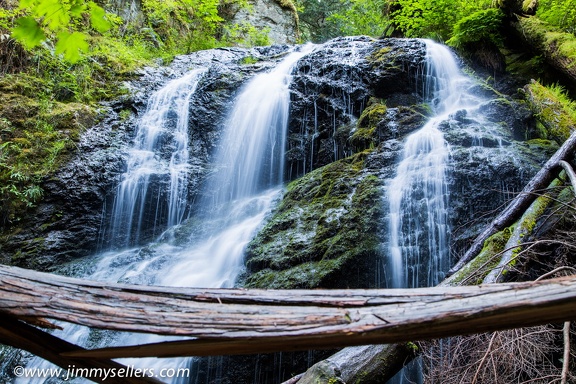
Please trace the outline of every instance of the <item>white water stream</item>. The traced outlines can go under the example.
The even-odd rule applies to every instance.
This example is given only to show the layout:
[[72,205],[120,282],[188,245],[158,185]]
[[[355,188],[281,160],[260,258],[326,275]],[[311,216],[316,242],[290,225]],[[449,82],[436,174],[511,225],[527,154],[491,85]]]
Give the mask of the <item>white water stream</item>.
[[[201,218],[200,232],[182,239],[178,232],[190,223],[183,221],[187,205],[188,115],[189,101],[205,70],[195,70],[181,78],[170,82],[151,97],[147,109],[140,122],[133,147],[129,153],[127,170],[118,189],[110,231],[121,240],[112,247],[123,248],[91,257],[83,267],[88,271],[81,276],[87,279],[142,284],[190,287],[232,287],[243,267],[244,250],[278,197],[283,179],[285,141],[288,116],[290,73],[297,60],[311,50],[310,46],[288,55],[270,72],[256,75],[244,88],[237,98],[224,128],[220,149],[215,157],[216,176],[207,184],[206,193],[214,191],[213,195],[200,203],[207,214]],[[57,331],[55,335],[76,344],[93,347],[149,343],[158,341],[160,337],[96,332],[86,328],[63,323],[64,331]],[[154,242],[146,246],[125,248],[138,240],[139,229],[147,218],[153,217],[160,221],[160,216],[167,217],[168,230]],[[177,369],[191,366],[189,359],[121,359],[122,364],[151,369],[158,373],[162,368]],[[158,191],[150,189],[151,181],[160,179],[168,175],[167,189]],[[54,366],[39,358],[33,358],[26,367],[44,369]],[[45,383],[45,378],[20,378],[16,383]],[[173,383],[188,383],[189,379],[172,378]]]
[[431,105],[435,114],[422,128],[407,137],[397,170],[397,175],[388,185],[388,193],[390,214],[389,223],[389,246],[391,270],[391,282],[393,287],[408,287],[431,286],[439,282],[449,267],[449,231],[447,210],[448,196],[446,173],[450,152],[442,132],[438,129],[439,125],[457,111],[477,107],[478,100],[467,92],[472,83],[471,79],[462,74],[455,58],[448,48],[442,45],[426,40],[427,53],[425,70],[422,81],[424,97]]
[[[189,142],[188,127],[189,103],[201,77],[207,70],[202,68],[192,71],[181,78],[173,80],[152,95],[148,103],[146,111],[140,120],[134,143],[128,154],[127,168],[116,192],[109,232],[112,244],[116,247],[124,247],[138,244],[139,236],[143,225],[153,217],[155,226],[157,221],[165,224],[156,230],[160,233],[169,227],[180,224],[184,216],[187,204]],[[167,186],[163,189],[153,187],[163,183]]]

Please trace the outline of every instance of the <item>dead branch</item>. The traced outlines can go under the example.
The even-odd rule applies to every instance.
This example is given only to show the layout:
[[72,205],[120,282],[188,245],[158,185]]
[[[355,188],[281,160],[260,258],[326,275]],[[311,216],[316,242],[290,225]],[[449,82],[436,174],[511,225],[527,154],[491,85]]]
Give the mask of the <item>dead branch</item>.
[[58,276],[0,265],[0,312],[13,317],[39,317],[59,320],[102,329],[194,337],[194,339],[139,346],[111,348],[91,351],[71,351],[62,355],[68,357],[103,358],[155,356],[159,357],[240,354],[331,348],[344,346],[402,342],[570,320],[576,318],[576,276],[536,282],[482,285],[478,286],[372,290],[297,290],[293,291],[265,290],[168,288],[104,283]]
[[478,255],[482,249],[485,241],[491,236],[497,232],[513,224],[521,216],[537,197],[533,192],[540,189],[547,187],[554,178],[557,177],[560,168],[559,162],[563,160],[569,160],[576,149],[576,132],[573,132],[571,135],[552,157],[545,163],[541,169],[531,180],[524,189],[506,208],[499,216],[490,223],[487,227],[474,241],[469,249],[448,273],[452,274],[460,269],[468,262]]

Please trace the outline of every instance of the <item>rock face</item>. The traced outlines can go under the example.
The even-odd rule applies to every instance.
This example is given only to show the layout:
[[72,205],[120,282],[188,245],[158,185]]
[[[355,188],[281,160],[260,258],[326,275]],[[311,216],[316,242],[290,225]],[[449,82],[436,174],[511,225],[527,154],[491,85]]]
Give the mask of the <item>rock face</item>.
[[114,13],[118,15],[122,18],[125,23],[133,25],[138,27],[142,27],[145,21],[145,17],[142,8],[142,0],[113,0],[107,2],[106,10]]
[[[283,1],[267,0],[250,0],[247,7],[237,9],[237,5],[231,4],[223,5],[220,15],[232,24],[237,24],[241,26],[250,25],[258,31],[268,31],[267,35],[271,43],[276,44],[292,44],[296,43],[298,36],[298,18],[294,4],[288,0]],[[122,17],[124,22],[138,28],[145,27],[146,20],[141,0],[112,0],[107,3],[106,9]]]
[[[307,174],[288,185],[284,198],[268,222],[247,248],[247,275],[244,282],[247,287],[270,288],[326,288],[341,287],[369,288],[387,286],[384,266],[388,261],[388,183],[396,174],[396,169],[406,136],[422,127],[430,111],[423,103],[422,87],[418,79],[424,58],[424,46],[421,41],[389,39],[375,42],[363,38],[350,40],[337,38],[298,62],[292,85],[295,97],[292,106],[288,155],[290,176]],[[515,138],[529,136],[534,124],[526,108],[511,98],[500,98],[490,89],[480,87],[470,91],[486,97],[479,107],[482,117],[467,116],[464,109],[448,117],[439,127],[450,147],[451,157],[448,167],[449,213],[453,253],[457,255],[487,221],[477,217],[497,208],[522,188],[548,155]]]
[[242,25],[247,23],[253,26],[260,31],[268,30],[268,37],[273,44],[292,44],[296,43],[298,35],[298,18],[295,7],[291,1],[257,0],[249,0],[250,8],[237,11],[230,22]]
[[[54,175],[44,180],[42,186],[45,197],[31,213],[11,228],[4,230],[0,239],[0,259],[2,263],[40,269],[49,269],[74,258],[88,255],[108,246],[105,231],[112,205],[115,189],[125,168],[127,148],[134,136],[139,117],[143,114],[149,94],[171,79],[179,77],[192,68],[209,67],[190,104],[191,181],[189,187],[190,200],[194,200],[209,164],[211,154],[218,142],[220,126],[226,115],[233,97],[243,82],[256,72],[268,69],[274,65],[276,59],[265,61],[266,57],[281,57],[287,50],[288,46],[273,46],[256,49],[218,49],[199,52],[193,55],[178,57],[168,68],[148,68],[139,73],[139,80],[128,85],[133,94],[124,100],[104,106],[105,111],[100,122],[87,130],[77,143],[78,153]],[[145,241],[158,234],[152,220],[150,226],[142,228],[141,240]],[[247,57],[258,62],[254,64],[242,64]]]

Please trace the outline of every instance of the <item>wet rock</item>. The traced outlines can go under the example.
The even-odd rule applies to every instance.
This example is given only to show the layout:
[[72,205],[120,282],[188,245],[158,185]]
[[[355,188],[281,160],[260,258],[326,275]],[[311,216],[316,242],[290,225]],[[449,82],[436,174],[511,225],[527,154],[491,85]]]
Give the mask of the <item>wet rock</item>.
[[391,106],[386,102],[386,107],[396,107],[405,102],[415,104],[422,101],[415,79],[417,71],[422,65],[425,54],[424,44],[421,40],[399,39],[375,40],[367,37],[335,38],[299,61],[295,69],[291,85],[292,97],[288,151],[289,173],[292,177],[298,176],[336,160],[341,159],[354,153],[354,145],[350,143],[350,136],[354,134],[354,125],[371,98],[380,99],[393,99]]
[[[210,67],[190,103],[190,136],[191,158],[189,171],[191,175],[188,189],[190,201],[194,201],[205,174],[209,171],[210,158],[216,147],[219,138],[220,128],[234,96],[243,83],[256,73],[272,67],[290,47],[277,45],[252,49],[231,48],[202,51],[195,54],[177,57],[169,67],[147,68],[140,71],[138,80],[126,85],[131,91],[129,95],[118,101],[103,106],[100,122],[86,129],[76,143],[76,154],[54,174],[44,179],[41,185],[44,192],[44,199],[22,219],[5,229],[0,237],[0,261],[4,263],[45,270],[75,258],[93,254],[96,250],[109,247],[106,228],[112,208],[115,190],[125,169],[127,149],[136,132],[139,117],[144,113],[149,95],[170,80],[179,77],[193,69],[201,67]],[[65,132],[70,124],[90,125],[94,120],[94,115],[72,103],[61,105],[53,115],[56,128]],[[149,225],[142,228],[141,240],[146,241],[161,233],[162,227],[156,225],[154,217],[150,217]],[[246,57],[257,58],[257,64],[242,64]],[[158,185],[151,188],[162,188]]]

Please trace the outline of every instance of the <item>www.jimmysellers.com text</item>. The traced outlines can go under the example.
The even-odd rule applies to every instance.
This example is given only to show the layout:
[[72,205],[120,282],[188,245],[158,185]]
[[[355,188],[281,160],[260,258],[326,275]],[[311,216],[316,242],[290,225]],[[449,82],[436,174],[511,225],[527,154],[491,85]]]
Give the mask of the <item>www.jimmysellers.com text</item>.
[[164,368],[160,369],[148,368],[138,368],[131,366],[116,368],[83,368],[73,365],[69,365],[67,369],[59,368],[48,368],[44,369],[38,368],[28,368],[21,366],[16,366],[13,371],[14,375],[19,378],[43,378],[58,377],[66,381],[76,378],[97,378],[103,381],[109,378],[187,378],[190,374],[190,369],[186,368]]

